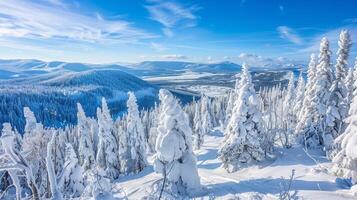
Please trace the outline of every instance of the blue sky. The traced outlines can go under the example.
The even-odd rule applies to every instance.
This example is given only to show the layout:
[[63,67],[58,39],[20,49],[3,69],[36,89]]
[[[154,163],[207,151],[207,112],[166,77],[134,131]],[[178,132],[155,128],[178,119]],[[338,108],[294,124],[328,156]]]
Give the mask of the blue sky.
[[[349,29],[353,40],[357,41],[357,1],[353,0],[336,1],[332,0],[313,0],[309,1],[291,0],[189,0],[173,1],[151,0],[9,0],[0,0],[0,58],[4,59],[15,58],[34,58],[48,61],[57,60],[75,62],[103,63],[122,62],[137,62],[145,60],[176,60],[202,62],[213,62],[226,61],[259,63],[269,61],[279,62],[300,61],[308,62],[309,54],[318,51],[319,40],[325,35],[330,40],[332,51],[336,51],[338,36],[341,29]],[[351,61],[357,54],[357,48],[355,44],[352,49]]]

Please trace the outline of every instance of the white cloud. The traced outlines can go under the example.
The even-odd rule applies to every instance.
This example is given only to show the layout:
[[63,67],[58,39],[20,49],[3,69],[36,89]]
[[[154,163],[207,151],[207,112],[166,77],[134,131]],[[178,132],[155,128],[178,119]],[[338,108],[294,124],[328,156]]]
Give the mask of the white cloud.
[[157,0],[153,1],[151,0],[147,2],[151,4],[146,6],[146,8],[149,12],[151,19],[158,22],[166,28],[162,30],[166,36],[172,36],[173,34],[172,29],[178,26],[183,27],[192,27],[196,25],[197,18],[193,12],[198,8],[194,7],[186,7],[182,5],[172,1],[163,1]]
[[13,0],[11,1],[0,1],[0,37],[15,37],[35,39],[67,39],[84,41],[97,42],[107,41],[114,42],[122,42],[126,43],[135,42],[141,39],[146,39],[155,37],[156,36],[138,28],[132,26],[132,24],[124,20],[106,20],[98,14],[91,16],[82,14],[61,6],[62,1],[56,0],[51,0],[46,4],[34,3],[36,2],[21,0]]
[[277,29],[277,30],[279,33],[281,38],[285,39],[293,43],[298,44],[302,44],[303,42],[302,38],[292,29],[286,26],[279,26]]
[[288,59],[284,57],[272,58],[267,57],[263,57],[259,55],[246,53],[242,53],[235,59],[234,57],[230,57],[228,58],[236,60],[240,63],[245,63],[253,67],[278,67],[289,66],[294,65],[302,63],[301,62],[293,60]]
[[[357,26],[353,24],[346,26],[327,31],[328,32],[321,33],[315,36],[310,40],[308,45],[304,48],[299,50],[298,53],[314,53],[319,51],[319,46],[322,38],[325,37],[329,40],[330,44],[330,48],[334,53],[337,51],[338,45],[339,35],[341,31],[345,29],[349,31],[351,38],[352,42],[356,41],[357,39]],[[350,60],[353,56],[357,56],[352,52],[357,51],[357,47],[356,45],[352,45]]]
[[173,60],[183,60],[187,59],[187,56],[176,54],[173,54],[169,55],[163,55],[162,58]]

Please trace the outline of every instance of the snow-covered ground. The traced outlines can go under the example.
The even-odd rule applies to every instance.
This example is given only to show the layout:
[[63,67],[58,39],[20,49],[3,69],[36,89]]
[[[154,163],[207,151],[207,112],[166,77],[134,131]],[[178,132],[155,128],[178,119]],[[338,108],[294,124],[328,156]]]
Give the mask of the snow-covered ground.
[[[292,191],[297,191],[297,196],[302,199],[309,199],[314,200],[318,199],[339,200],[355,199],[356,198],[349,194],[349,190],[345,189],[340,185],[335,182],[336,177],[329,174],[328,170],[332,165],[318,152],[309,151],[309,156],[302,147],[297,146],[290,149],[276,149],[277,154],[276,159],[257,165],[242,169],[234,173],[227,173],[225,169],[221,168],[221,163],[217,155],[218,148],[223,138],[222,133],[217,129],[206,135],[202,149],[195,152],[197,157],[197,163],[202,184],[206,190],[206,196],[202,199],[277,199],[283,179],[282,178],[288,179],[291,174],[292,170],[295,170],[295,177],[292,183]],[[114,187],[121,188],[123,193],[130,199],[140,199],[149,195],[151,186],[162,177],[153,172],[152,164],[140,173],[120,178]]]
[[190,80],[190,81],[195,80],[199,78],[216,75],[220,75],[207,72],[198,73],[198,72],[187,71],[183,73],[178,75],[168,76],[155,76],[143,77],[143,80],[148,81],[167,81],[180,83],[183,82]]
[[232,89],[233,88],[223,86],[207,85],[193,85],[186,88],[192,91],[194,91],[198,93],[203,93],[208,96],[211,97],[215,97],[227,95]]

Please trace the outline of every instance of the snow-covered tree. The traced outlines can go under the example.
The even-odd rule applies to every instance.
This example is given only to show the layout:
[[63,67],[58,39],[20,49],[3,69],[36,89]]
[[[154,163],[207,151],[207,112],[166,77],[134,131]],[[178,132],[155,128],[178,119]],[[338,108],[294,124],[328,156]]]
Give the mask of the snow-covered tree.
[[296,90],[296,95],[293,106],[293,111],[295,119],[295,121],[294,123],[296,124],[300,115],[300,114],[302,107],[305,95],[305,80],[301,73],[298,80],[297,86],[295,92]]
[[80,165],[79,164],[77,156],[71,144],[67,142],[65,152],[65,162],[63,172],[61,175],[59,182],[60,187],[65,197],[79,197],[82,193],[84,189],[84,186],[83,171]]
[[[284,96],[283,111],[284,111],[283,114],[285,116],[281,116],[284,117],[286,124],[286,129],[287,133],[286,136],[289,137],[290,137],[291,133],[295,127],[295,122],[294,109],[293,111],[294,105],[294,101],[296,96],[295,89],[295,84],[294,75],[291,71],[289,75],[289,80],[287,88],[285,98]],[[287,138],[285,139],[288,141],[291,139]]]
[[[308,85],[304,101],[303,110],[301,114],[299,122],[296,129],[301,141],[307,146],[311,147],[315,147],[321,145],[328,148],[333,142],[333,138],[331,134],[326,134],[326,122],[328,110],[328,106],[330,95],[330,90],[334,77],[331,68],[330,59],[331,53],[329,49],[329,42],[326,38],[322,38],[320,46],[319,62],[316,68],[316,73],[313,80],[310,86],[310,80],[308,80]],[[313,61],[309,62],[312,66]]]
[[353,95],[354,88],[353,83],[354,85],[354,70],[353,68],[349,68],[347,78],[346,76],[345,84],[347,88],[347,96],[346,94],[348,109],[349,109],[352,99]]
[[25,132],[23,138],[22,152],[26,152],[25,158],[30,167],[35,178],[38,189],[39,195],[41,196],[47,192],[48,188],[48,182],[46,166],[45,162],[46,155],[45,153],[47,148],[47,144],[49,140],[49,135],[51,134],[46,134],[46,131],[41,123],[37,123],[34,113],[27,107],[24,107],[24,114],[26,122],[25,128]]
[[56,176],[54,167],[53,162],[53,155],[52,151],[54,148],[56,136],[56,132],[53,131],[51,139],[48,143],[47,146],[46,165],[48,176],[49,181],[50,185],[51,196],[53,200],[61,200],[62,198],[62,196],[59,190],[57,183],[57,176]]
[[168,90],[160,89],[159,96],[161,103],[161,110],[159,118],[158,133],[156,144],[156,153],[154,156],[154,168],[157,173],[163,174],[164,178],[164,185],[167,180],[167,183],[170,187],[172,191],[185,195],[193,195],[201,189],[196,163],[196,158],[193,152],[192,145],[192,131],[189,125],[188,117],[183,111],[178,102]]
[[[209,132],[213,127],[212,123],[212,119],[211,115],[209,111],[210,106],[210,102],[209,98],[205,95],[203,94],[201,98],[201,106],[200,111],[201,115],[201,119],[203,134],[205,135],[209,133]],[[203,136],[202,139],[203,141]]]
[[118,145],[116,140],[113,134],[113,121],[111,117],[109,109],[106,102],[105,98],[102,98],[102,108],[97,108],[97,116],[99,128],[99,139],[98,148],[97,152],[96,159],[97,164],[107,172],[107,176],[113,179],[117,178],[119,175],[120,167],[120,163],[118,157]]
[[17,199],[21,199],[21,187],[17,173],[17,171],[24,171],[26,176],[27,183],[31,190],[32,194],[32,198],[35,200],[39,200],[40,196],[37,184],[30,165],[28,163],[23,157],[21,153],[16,149],[16,136],[12,130],[12,126],[8,123],[4,123],[2,133],[0,139],[2,146],[3,152],[0,156],[0,160],[5,160],[4,164],[0,166],[0,171],[8,171],[11,177],[16,189],[16,195]]
[[88,171],[87,170],[88,174],[86,180],[87,181],[87,185],[85,189],[82,194],[81,198],[84,199],[86,198],[91,199],[92,196],[95,199],[112,199],[111,196],[112,186],[109,178],[107,178],[106,173],[104,169],[97,166],[94,167],[94,168]]
[[129,137],[130,157],[126,158],[132,160],[127,162],[128,166],[125,168],[129,171],[126,172],[139,172],[144,169],[147,164],[146,151],[147,144],[144,133],[143,127],[140,119],[138,107],[136,98],[133,92],[129,92],[128,95],[129,97],[127,102],[128,112],[126,119],[127,124],[126,129],[127,133]]
[[326,134],[330,135],[335,139],[343,129],[343,119],[347,116],[348,112],[348,103],[347,101],[348,89],[345,83],[348,67],[348,62],[349,53],[351,45],[351,40],[349,34],[347,30],[343,30],[340,35],[340,38],[338,43],[339,47],[337,54],[337,59],[335,73],[335,78],[330,89],[329,105],[328,106],[326,120]]
[[240,87],[241,82],[240,84],[239,74],[237,74],[236,77],[235,88],[229,93],[227,105],[226,112],[225,123],[223,124],[227,125],[228,124],[231,117],[233,113],[232,113],[235,101],[237,97]]
[[200,149],[202,144],[203,144],[204,138],[204,134],[203,125],[201,121],[201,114],[200,110],[199,105],[196,101],[195,103],[195,110],[193,122],[193,128],[194,128],[193,132],[194,142],[194,146],[196,149]]
[[[346,178],[351,178],[353,184],[357,184],[357,136],[356,132],[357,128],[357,94],[354,95],[349,111],[349,115],[345,121],[347,123],[347,127],[343,133],[336,139],[336,143],[340,143],[340,150],[337,155],[333,159],[334,166],[333,170],[337,175]],[[355,194],[357,197],[357,192]]]
[[265,137],[262,131],[262,115],[259,109],[260,107],[247,65],[244,65],[241,77],[241,86],[233,108],[232,115],[226,128],[224,141],[219,150],[219,156],[223,163],[223,166],[230,172],[236,171],[240,167],[242,163],[249,163],[252,161],[261,161],[265,158],[265,154],[263,146]]
[[80,103],[77,103],[77,110],[78,108],[77,117],[77,129],[79,141],[78,153],[79,161],[80,164],[83,168],[85,170],[92,168],[95,163],[95,158],[93,144],[90,134],[91,132],[90,128],[90,123],[87,119],[85,115],[84,111]]

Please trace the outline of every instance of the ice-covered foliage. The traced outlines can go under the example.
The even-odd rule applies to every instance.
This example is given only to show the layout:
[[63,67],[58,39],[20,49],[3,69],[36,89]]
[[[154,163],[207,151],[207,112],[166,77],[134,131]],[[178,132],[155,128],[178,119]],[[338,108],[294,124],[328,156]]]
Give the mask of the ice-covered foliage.
[[201,189],[196,163],[196,158],[192,149],[192,131],[189,125],[188,119],[178,102],[168,90],[160,89],[159,96],[161,103],[161,110],[159,118],[158,133],[156,144],[156,153],[154,157],[154,168],[157,173],[161,173],[164,177],[164,181],[167,181],[168,185],[166,188],[183,195],[187,194],[189,195],[193,195]]
[[225,137],[224,142],[219,150],[219,155],[224,167],[231,172],[235,171],[240,167],[242,163],[249,163],[253,161],[260,161],[264,160],[265,154],[263,146],[265,136],[262,130],[262,115],[259,109],[260,107],[251,79],[250,74],[246,65],[244,65],[241,77],[241,87],[235,102],[234,103],[234,107],[232,112],[232,116],[225,131]]

